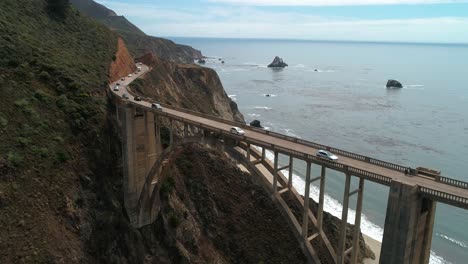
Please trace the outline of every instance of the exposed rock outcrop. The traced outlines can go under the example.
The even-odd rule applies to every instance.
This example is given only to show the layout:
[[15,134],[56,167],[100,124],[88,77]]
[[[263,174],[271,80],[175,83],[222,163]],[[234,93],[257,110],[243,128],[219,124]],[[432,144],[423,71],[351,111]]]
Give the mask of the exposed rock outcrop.
[[179,64],[167,61],[161,60],[151,54],[147,54],[138,60],[152,67],[152,71],[145,75],[144,79],[136,82],[130,87],[145,97],[150,97],[159,102],[193,110],[203,113],[218,116],[227,119],[245,123],[243,116],[237,109],[237,104],[228,97],[216,72],[212,69],[193,64]]
[[250,126],[259,128],[263,128],[263,126],[261,126],[261,124],[259,120],[252,120],[254,121],[250,122]]
[[401,83],[400,82],[396,80],[391,79],[389,80],[388,81],[386,85],[387,88],[401,88],[403,87]]
[[110,70],[109,75],[110,73],[110,81],[113,82],[118,80],[119,78],[135,71],[136,67],[133,59],[130,55],[125,45],[125,44],[120,37],[118,40],[118,45],[117,52],[112,63],[111,62]]
[[281,68],[283,68],[288,66],[288,64],[283,61],[283,59],[277,56],[276,56],[273,61],[273,62],[268,65],[268,67]]

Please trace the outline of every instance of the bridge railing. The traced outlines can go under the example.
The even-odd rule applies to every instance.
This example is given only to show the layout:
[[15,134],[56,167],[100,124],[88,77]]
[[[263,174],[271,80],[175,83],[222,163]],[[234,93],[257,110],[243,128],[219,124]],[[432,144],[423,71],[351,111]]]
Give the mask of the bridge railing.
[[[408,167],[372,158],[358,154],[309,141],[258,128],[249,126],[243,123],[229,120],[207,114],[200,113],[196,111],[165,104],[162,104],[163,107],[193,115],[217,121],[229,125],[241,127],[241,128],[272,136],[278,138],[292,142],[305,145],[318,149],[324,149],[333,152],[342,156],[354,159],[403,173]],[[435,180],[439,182],[449,185],[461,188],[468,189],[468,182],[461,181],[442,176]],[[380,177],[373,177],[376,179],[380,179],[379,181],[383,183],[388,183],[387,179],[380,178],[381,175],[374,174]],[[149,102],[155,102],[152,98],[144,98]],[[184,118],[184,122],[191,123],[195,123]],[[296,152],[292,150],[289,150],[288,153]],[[134,92],[129,90],[130,94]],[[271,145],[269,142],[265,144]],[[302,154],[298,156],[303,156]],[[386,178],[385,176],[381,176]]]
[[457,187],[461,188],[466,189],[468,190],[468,182],[466,182],[454,179],[441,176],[437,178],[436,177],[436,181],[440,182]]
[[468,199],[452,194],[444,192],[437,190],[431,189],[424,187],[420,187],[420,192],[432,199],[449,204],[464,208],[464,209],[468,209]]
[[197,116],[213,120],[224,123],[230,125],[240,127],[244,129],[250,130],[278,138],[292,142],[301,144],[312,147],[318,149],[322,149],[327,150],[346,157],[358,160],[376,165],[401,172],[404,172],[407,167],[392,163],[372,158],[340,149],[305,140],[295,137],[293,137],[275,132],[262,129],[250,126],[239,122],[228,120],[218,117],[210,115],[197,112],[192,110],[186,109],[164,104],[163,107]]

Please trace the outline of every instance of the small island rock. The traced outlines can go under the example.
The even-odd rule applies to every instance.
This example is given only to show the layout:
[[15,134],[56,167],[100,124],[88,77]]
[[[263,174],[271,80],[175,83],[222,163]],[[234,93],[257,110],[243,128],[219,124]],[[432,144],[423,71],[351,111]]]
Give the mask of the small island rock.
[[391,80],[388,80],[386,87],[389,88],[401,88],[403,87],[401,83],[395,80],[389,79]]
[[197,61],[199,62],[197,63],[201,64],[205,64],[207,62],[203,59],[201,59]]
[[263,128],[261,125],[259,120],[253,120],[250,124],[250,126],[259,128]]
[[282,58],[281,58],[277,56],[276,56],[271,64],[268,65],[268,67],[279,67],[283,68],[288,66],[289,65],[285,63]]

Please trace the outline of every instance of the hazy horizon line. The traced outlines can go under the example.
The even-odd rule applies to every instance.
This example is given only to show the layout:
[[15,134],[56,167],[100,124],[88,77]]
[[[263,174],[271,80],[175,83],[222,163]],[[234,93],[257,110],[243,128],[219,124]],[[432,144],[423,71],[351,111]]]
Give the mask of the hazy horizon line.
[[288,38],[260,38],[238,37],[207,37],[199,36],[195,37],[189,36],[158,36],[164,38],[175,38],[198,39],[208,39],[231,40],[250,40],[269,41],[267,40],[276,41],[292,41],[315,42],[319,42],[350,43],[375,44],[401,44],[424,45],[443,45],[464,46],[468,46],[468,43],[458,42],[422,42],[400,41],[387,41],[357,40],[337,40],[315,39],[310,39]]

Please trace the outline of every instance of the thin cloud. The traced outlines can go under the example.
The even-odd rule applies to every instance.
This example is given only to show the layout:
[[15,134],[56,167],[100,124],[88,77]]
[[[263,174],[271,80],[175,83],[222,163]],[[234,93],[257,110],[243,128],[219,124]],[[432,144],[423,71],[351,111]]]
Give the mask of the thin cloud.
[[315,15],[291,10],[275,11],[253,6],[238,6],[234,8],[228,5],[171,6],[149,3],[133,3],[114,1],[98,1],[107,5],[118,13],[126,16],[148,34],[158,36],[214,37],[251,38],[277,38],[331,40],[382,41],[468,43],[468,17],[434,17],[428,18],[422,17],[408,18],[374,19],[354,17],[327,16]]
[[208,2],[252,6],[359,6],[382,5],[415,5],[438,4],[468,3],[468,0],[207,0]]

